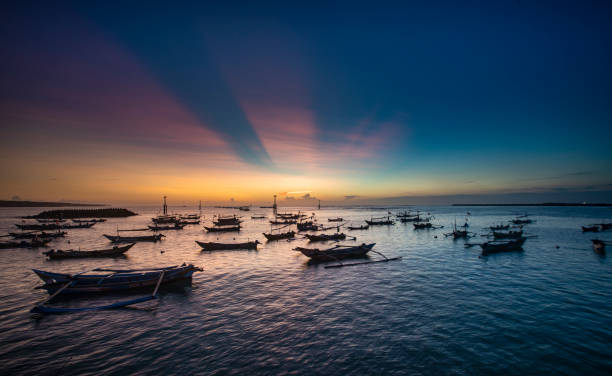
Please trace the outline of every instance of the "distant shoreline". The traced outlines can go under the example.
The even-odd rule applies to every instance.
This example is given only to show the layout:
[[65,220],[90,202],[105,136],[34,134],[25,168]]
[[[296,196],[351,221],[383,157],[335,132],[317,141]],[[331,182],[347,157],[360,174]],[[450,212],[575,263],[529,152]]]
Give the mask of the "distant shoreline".
[[570,207],[612,207],[612,203],[546,203],[524,204],[499,204],[501,203],[493,204],[477,204],[471,203],[473,204],[452,204],[452,206],[525,206],[538,207],[547,206]]
[[90,204],[74,203],[52,202],[23,201],[0,200],[0,207],[91,207],[108,206],[105,204]]

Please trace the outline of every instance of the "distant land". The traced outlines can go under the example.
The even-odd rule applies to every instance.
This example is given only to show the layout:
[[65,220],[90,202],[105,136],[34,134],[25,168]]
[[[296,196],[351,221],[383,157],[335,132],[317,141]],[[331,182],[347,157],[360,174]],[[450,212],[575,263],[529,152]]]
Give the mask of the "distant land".
[[103,206],[107,206],[104,204],[90,204],[78,203],[56,202],[46,202],[28,201],[6,200],[0,200],[0,207],[84,207]]
[[477,204],[471,203],[473,204],[454,204],[451,206],[533,206],[551,206],[574,207],[612,207],[612,203],[543,203],[519,204],[521,203],[503,204],[500,203],[496,204]]

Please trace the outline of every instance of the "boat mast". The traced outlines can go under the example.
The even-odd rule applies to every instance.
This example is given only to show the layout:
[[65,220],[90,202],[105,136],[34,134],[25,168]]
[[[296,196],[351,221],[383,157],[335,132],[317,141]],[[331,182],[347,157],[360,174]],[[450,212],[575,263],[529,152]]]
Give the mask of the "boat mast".
[[278,214],[277,213],[277,206],[276,199],[277,195],[274,195],[273,210],[274,215]]
[[318,210],[322,209],[321,208],[321,202],[322,201],[318,200]]
[[167,215],[167,207],[166,198],[168,197],[164,196],[163,197],[163,215]]

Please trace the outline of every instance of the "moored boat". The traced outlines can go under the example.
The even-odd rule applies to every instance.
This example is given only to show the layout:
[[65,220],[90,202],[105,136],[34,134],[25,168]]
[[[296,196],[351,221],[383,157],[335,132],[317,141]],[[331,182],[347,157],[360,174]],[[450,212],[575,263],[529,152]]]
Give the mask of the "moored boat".
[[599,227],[596,225],[592,225],[594,226],[581,226],[582,228],[582,232],[597,232],[599,231]]
[[272,241],[277,240],[294,238],[295,236],[295,232],[293,231],[288,231],[290,232],[280,233],[263,233],[263,234],[266,238],[268,241]]
[[366,223],[371,226],[376,225],[392,225],[396,222],[392,221],[389,216],[385,217],[379,217],[377,218],[373,217],[369,220],[365,220]]
[[262,244],[257,240],[251,242],[235,243],[227,243],[209,242],[205,242],[195,241],[204,251],[227,250],[234,250],[241,249],[252,250],[256,250],[258,244]]
[[205,229],[209,232],[233,232],[240,231],[241,228],[240,225],[235,225],[237,226],[231,225],[224,225],[222,226],[216,226],[212,227],[204,226]]
[[343,218],[339,217],[335,217],[337,218],[328,218],[328,222],[342,222],[343,220]]
[[77,223],[102,223],[107,221],[107,219],[101,218],[94,218],[90,219],[71,219],[72,222]]
[[171,230],[182,230],[185,226],[185,224],[173,223],[175,224],[163,226],[156,225],[154,226],[147,226],[150,230],[154,231]]
[[429,222],[418,222],[420,223],[413,223],[414,229],[424,229],[433,228],[433,224]]
[[106,272],[103,274],[75,274],[57,273],[34,269],[34,273],[45,283],[42,287],[52,294],[63,288],[62,293],[69,294],[103,293],[110,292],[126,291],[149,287],[154,287],[160,279],[160,276],[163,271],[162,284],[185,279],[191,279],[194,272],[204,270],[191,264],[183,264],[183,265],[163,268],[126,270],[116,269],[95,269],[91,272]]
[[64,231],[50,232],[43,232],[45,231],[39,232],[35,231],[33,232],[10,233],[9,234],[9,235],[16,239],[22,239],[45,238],[52,238],[63,237],[68,233]]
[[369,225],[362,225],[360,226],[347,226],[347,229],[350,230],[364,230],[369,229]]
[[497,240],[489,242],[486,242],[480,245],[482,249],[482,254],[485,255],[495,253],[513,251],[520,251],[526,239],[524,236],[520,238],[506,241]]
[[338,240],[342,240],[346,239],[346,234],[342,233],[335,233],[333,234],[315,234],[317,235],[308,234],[304,235],[309,239],[310,242],[323,241]]
[[510,226],[509,225],[505,225],[501,224],[500,225],[492,226],[488,227],[493,231],[500,230],[508,230]]
[[103,236],[110,240],[111,242],[116,243],[122,243],[145,242],[154,242],[161,241],[164,236],[163,234],[148,235],[134,236],[126,236],[112,235],[104,234]]
[[131,243],[123,246],[115,246],[109,249],[93,250],[88,251],[78,250],[55,250],[53,249],[42,253],[50,259],[81,258],[98,257],[116,257],[122,255],[135,245],[135,243]]
[[362,243],[364,244],[353,246],[339,245],[323,250],[316,248],[314,249],[310,248],[296,247],[295,250],[300,252],[315,261],[335,261],[340,259],[364,257],[374,247],[375,243],[368,244]]

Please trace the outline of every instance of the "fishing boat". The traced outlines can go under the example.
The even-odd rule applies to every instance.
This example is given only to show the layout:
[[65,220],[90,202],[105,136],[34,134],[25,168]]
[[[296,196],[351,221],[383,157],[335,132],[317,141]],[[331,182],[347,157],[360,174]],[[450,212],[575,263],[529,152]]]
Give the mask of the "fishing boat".
[[100,268],[92,270],[91,272],[105,272],[102,274],[89,274],[83,273],[75,274],[59,273],[51,272],[35,269],[32,270],[45,283],[41,288],[45,289],[52,294],[63,288],[62,293],[71,294],[103,293],[126,291],[155,286],[163,272],[162,284],[185,279],[191,279],[194,272],[204,270],[191,264],[184,264],[180,266],[173,266],[164,268],[124,270],[118,269],[108,269]]
[[24,248],[31,248],[44,247],[53,239],[47,238],[42,239],[34,238],[29,241],[23,240],[18,242],[14,241],[4,242],[0,242],[0,249]]
[[520,238],[524,235],[522,230],[517,230],[519,231],[511,231],[505,232],[493,231],[493,237],[496,239],[515,239]]
[[242,221],[241,222],[240,217],[236,217],[234,214],[234,216],[224,217],[218,216],[216,220],[213,220],[214,225],[217,226],[235,225],[239,225]]
[[295,250],[300,252],[314,261],[335,261],[341,259],[365,257],[370,250],[375,246],[375,243],[367,244],[363,243],[363,244],[355,246],[343,245],[339,245],[326,249],[296,247]]
[[500,230],[508,230],[510,226],[508,225],[507,225],[499,224],[501,225],[491,226],[488,228],[493,231]]
[[305,214],[298,212],[297,214],[291,213],[277,213],[276,216],[283,219],[292,219],[296,220],[307,216]]
[[312,221],[306,221],[304,222],[299,222],[297,223],[297,227],[298,231],[317,231],[319,230],[319,226]]
[[376,225],[393,225],[395,222],[392,220],[388,216],[386,217],[373,217],[369,220],[365,220],[366,223],[371,226]]
[[42,224],[15,224],[16,227],[22,230],[35,230],[39,231],[46,230],[56,230],[61,228],[61,225],[56,223],[44,223]]
[[107,249],[95,250],[88,251],[76,250],[54,250],[54,249],[42,253],[50,259],[82,258],[87,258],[112,257],[116,257],[122,255],[135,245],[135,243],[125,245],[121,246],[115,246],[111,248]]
[[292,219],[275,220],[277,219],[274,220],[269,220],[270,224],[277,225],[283,225],[296,224],[298,220]]
[[598,239],[592,239],[593,249],[596,253],[602,254],[606,254],[605,253],[606,242],[602,240]]
[[64,231],[50,232],[37,232],[35,231],[33,232],[10,233],[9,234],[9,235],[16,239],[22,239],[45,238],[52,238],[63,237],[68,233]]
[[179,219],[182,221],[183,220],[197,220],[201,219],[201,215],[197,214],[183,214],[185,215],[180,215]]
[[263,234],[269,242],[270,241],[285,239],[290,239],[295,237],[295,232],[293,231],[288,231],[290,232],[280,233],[263,233]]
[[397,217],[399,218],[401,223],[415,222],[419,222],[421,221],[421,217],[417,215],[418,216],[406,217]]
[[152,222],[157,225],[158,224],[163,224],[176,223],[180,221],[181,220],[177,217],[172,215],[162,215],[152,218]]
[[189,225],[196,225],[200,224],[200,219],[181,219],[180,222],[177,223],[180,225],[184,225],[182,226]]
[[222,226],[216,226],[212,227],[204,226],[205,230],[209,232],[235,232],[240,231],[241,227],[240,225],[234,225],[236,226],[230,225],[224,225]]
[[150,230],[154,231],[171,230],[182,230],[185,226],[185,224],[177,223],[175,223],[171,225],[161,226],[157,225],[153,226],[147,226]]
[[60,225],[61,230],[62,229],[72,229],[89,228],[93,227],[96,223],[97,222],[83,222],[81,223],[70,224],[66,224]]
[[582,228],[582,232],[599,232],[599,227],[596,225],[592,225],[594,226],[581,226]]
[[116,243],[123,243],[146,242],[154,242],[161,241],[165,235],[161,234],[150,235],[132,236],[128,236],[110,235],[104,234],[103,236],[110,240],[111,242]]
[[342,222],[343,220],[343,218],[339,217],[335,217],[337,218],[328,218],[328,222]]
[[310,242],[323,241],[338,240],[342,240],[346,239],[346,235],[343,233],[337,233],[333,234],[315,234],[317,235],[310,234],[306,234],[305,237],[309,239]]
[[482,249],[482,254],[485,255],[495,253],[513,251],[520,251],[526,239],[524,236],[520,238],[506,241],[498,240],[493,241],[484,243],[480,245]]
[[107,221],[107,219],[101,218],[94,218],[90,219],[71,219],[72,222],[77,223],[102,223]]
[[415,216],[415,214],[411,214],[409,211],[406,211],[396,214],[397,219],[398,218],[407,218]]
[[365,230],[369,229],[369,225],[365,224],[367,225],[353,226],[347,226],[347,229],[350,230]]
[[241,249],[252,250],[256,250],[258,244],[262,244],[257,240],[251,242],[235,243],[225,243],[209,242],[205,242],[195,241],[204,251],[227,250],[234,250]]
[[265,215],[261,214],[255,214],[257,215],[253,215],[252,214],[251,219],[266,219],[267,217]]
[[433,224],[429,222],[418,222],[420,223],[413,223],[414,229],[426,229],[433,228]]
[[66,219],[54,218],[50,218],[46,219],[42,218],[37,218],[36,221],[40,223],[62,223],[66,221]]
[[238,208],[240,211],[250,211],[250,207],[246,206],[242,206]]
[[510,222],[516,225],[530,224],[534,222],[532,219],[526,218],[530,215],[526,214],[525,215],[519,216],[512,220]]

